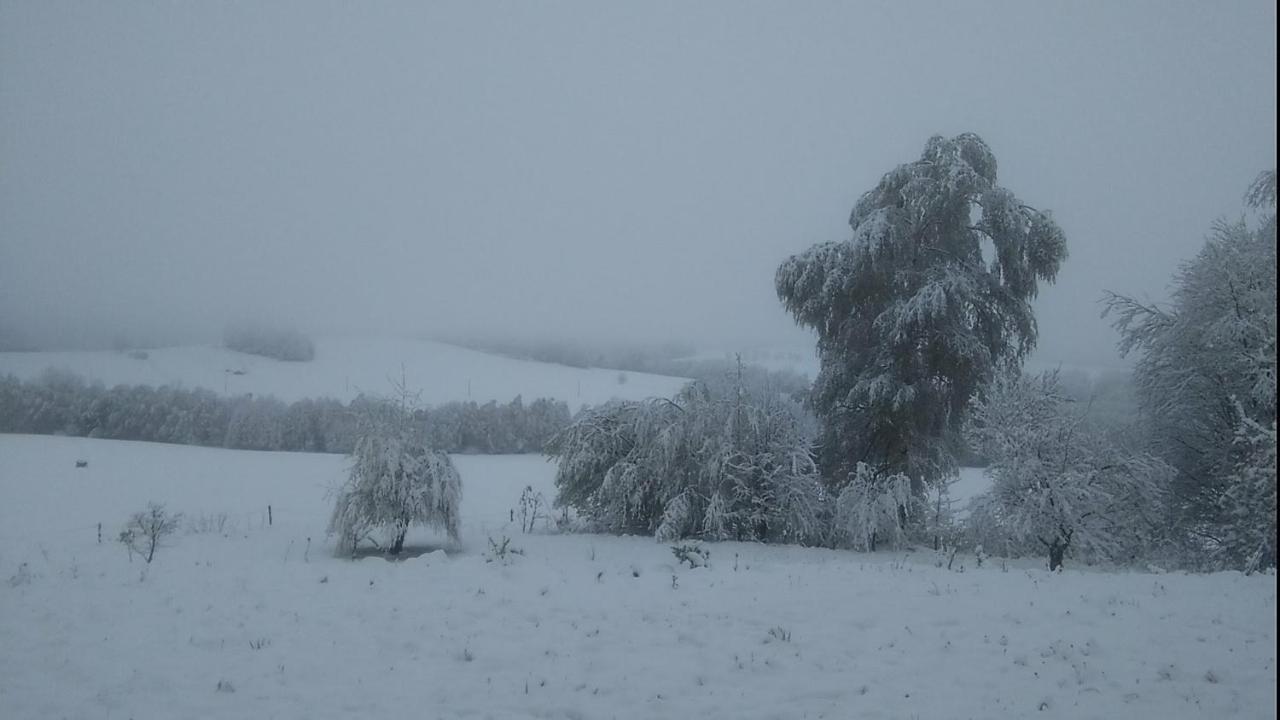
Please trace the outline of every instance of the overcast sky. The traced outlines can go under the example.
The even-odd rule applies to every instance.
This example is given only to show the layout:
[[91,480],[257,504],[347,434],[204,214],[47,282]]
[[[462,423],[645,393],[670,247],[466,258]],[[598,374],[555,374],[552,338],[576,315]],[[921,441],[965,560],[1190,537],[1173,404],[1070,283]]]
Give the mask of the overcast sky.
[[1257,173],[1276,164],[1276,14],[1273,0],[1206,2],[474,3],[236,2],[72,3],[1,0],[0,5],[0,330],[36,339],[101,339],[116,332],[213,338],[228,317],[251,315],[292,321],[310,330],[461,331],[643,340],[685,339],[706,347],[739,342],[807,343],[775,298],[772,275],[781,260],[818,242],[847,238],[851,204],[893,166],[916,159],[929,135],[977,131],[1000,160],[1000,181],[1031,205],[1052,210],[1068,236],[1070,259],[1038,302],[1042,361],[1114,364],[1114,334],[1098,315],[1103,288],[1160,300],[1179,261],[1195,253],[1214,217],[1241,215],[1241,195]]

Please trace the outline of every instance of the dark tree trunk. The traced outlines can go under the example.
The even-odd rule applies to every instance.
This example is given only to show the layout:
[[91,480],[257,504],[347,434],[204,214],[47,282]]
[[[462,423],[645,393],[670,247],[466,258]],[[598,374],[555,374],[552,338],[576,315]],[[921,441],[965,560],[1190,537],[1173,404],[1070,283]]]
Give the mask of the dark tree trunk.
[[407,527],[399,531],[395,538],[393,543],[387,552],[391,555],[399,555],[403,549],[405,537],[407,533]]
[[1049,545],[1049,571],[1055,571],[1062,567],[1066,548],[1066,544],[1060,541],[1056,541]]

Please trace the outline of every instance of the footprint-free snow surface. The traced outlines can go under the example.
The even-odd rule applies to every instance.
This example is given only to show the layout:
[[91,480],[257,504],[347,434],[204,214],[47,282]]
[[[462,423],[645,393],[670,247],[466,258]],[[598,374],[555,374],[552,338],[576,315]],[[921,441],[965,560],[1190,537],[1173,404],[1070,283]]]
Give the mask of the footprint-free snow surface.
[[[536,456],[457,456],[464,483],[462,543],[457,548],[425,530],[410,537],[416,557],[397,562],[335,558],[323,534],[329,509],[325,491],[344,476],[345,460],[336,456],[245,452],[83,439],[0,435],[0,718],[984,718],[1273,718],[1276,698],[1276,582],[1273,576],[1110,573],[1076,568],[1050,575],[1031,561],[975,567],[972,558],[956,559],[963,572],[933,566],[931,552],[877,554],[732,543],[710,544],[709,568],[678,567],[669,548],[650,539],[520,532],[510,513],[526,484],[550,496],[553,466]],[[113,541],[127,515],[151,499],[185,515],[183,527],[147,565]],[[501,560],[488,555],[489,540],[507,537],[520,552]]]
[[526,402],[542,397],[566,401],[572,409],[617,398],[630,399],[675,395],[687,379],[605,369],[578,368],[493,355],[438,342],[379,338],[317,337],[315,359],[305,362],[286,362],[211,346],[191,346],[153,349],[134,355],[115,351],[0,352],[0,375],[13,374],[23,380],[36,378],[48,368],[63,369],[108,386],[120,384],[204,388],[218,393],[272,395],[284,401],[326,397],[348,401],[359,394],[388,395],[402,374],[410,390],[421,391],[421,401],[428,404],[467,400],[507,402],[521,394]]

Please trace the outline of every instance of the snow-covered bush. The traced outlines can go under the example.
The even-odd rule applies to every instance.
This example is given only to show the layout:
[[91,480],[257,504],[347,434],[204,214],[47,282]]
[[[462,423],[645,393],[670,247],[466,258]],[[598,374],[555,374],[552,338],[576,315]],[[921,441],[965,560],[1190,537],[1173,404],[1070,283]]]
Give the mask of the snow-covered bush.
[[685,543],[672,546],[672,552],[679,563],[688,565],[691,569],[708,566],[710,553],[703,547],[695,543]]
[[486,562],[497,562],[504,565],[510,564],[515,556],[522,556],[525,551],[512,545],[511,540],[508,536],[503,535],[499,540],[495,540],[491,535],[488,539],[489,548],[485,555]]
[[548,445],[550,453],[558,460],[556,505],[572,507],[602,530],[610,532],[654,534],[663,542],[689,537],[810,543],[824,542],[827,536],[826,500],[802,425],[799,407],[768,388],[748,388],[739,375],[716,384],[693,382],[674,398],[630,402],[616,401],[586,410]]
[[328,533],[338,536],[338,551],[350,550],[353,554],[361,541],[370,540],[381,546],[385,544],[390,555],[400,554],[409,527],[419,525],[445,530],[452,541],[458,541],[459,506],[461,495],[461,479],[448,455],[430,448],[409,420],[409,413],[404,406],[387,403],[380,413],[371,413],[364,421],[365,428],[352,454],[352,464],[348,481],[338,491]]
[[[1154,456],[1122,445],[1085,425],[1087,410],[1073,410],[1058,386],[1055,372],[1036,377],[1013,374],[999,377],[976,404],[968,433],[992,460],[988,470],[994,482],[989,501],[994,507],[975,506],[984,519],[1016,544],[1034,540],[1047,553],[1050,570],[1060,568],[1068,551],[1078,552],[1090,558],[1131,562],[1152,543],[1162,507],[1160,484],[1172,470]],[[981,542],[989,548],[993,546],[986,537]]]
[[873,551],[882,546],[898,547],[904,544],[907,538],[908,522],[921,511],[919,498],[913,493],[910,478],[899,473],[880,478],[867,464],[858,463],[853,477],[840,493],[836,503],[835,529],[844,541],[856,549]]

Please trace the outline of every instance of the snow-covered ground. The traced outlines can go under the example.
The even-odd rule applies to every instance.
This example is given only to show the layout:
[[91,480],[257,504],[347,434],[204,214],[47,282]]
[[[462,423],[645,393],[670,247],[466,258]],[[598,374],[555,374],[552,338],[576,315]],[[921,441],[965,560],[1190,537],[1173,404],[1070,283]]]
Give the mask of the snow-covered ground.
[[0,375],[13,374],[22,379],[36,378],[48,367],[62,368],[107,385],[175,385],[206,388],[219,393],[273,395],[285,401],[323,397],[349,400],[362,392],[383,395],[390,393],[390,379],[400,379],[402,365],[410,389],[421,390],[424,404],[471,400],[508,402],[521,393],[526,401],[541,397],[563,400],[572,408],[601,403],[613,398],[634,399],[672,395],[684,385],[685,379],[605,369],[586,369],[508,358],[432,341],[337,337],[316,338],[316,357],[310,362],[284,362],[209,345],[151,349],[144,360],[116,351],[68,352],[0,352]]
[[[678,568],[668,548],[649,539],[519,533],[509,514],[525,484],[550,494],[554,467],[538,456],[456,457],[464,482],[462,546],[400,562],[334,559],[322,536],[329,509],[324,489],[344,477],[344,459],[325,455],[246,452],[71,438],[0,435],[0,718],[672,718],[1272,718],[1276,699],[1276,582],[1274,576],[1107,573],[1071,569],[1053,576],[1029,562],[950,571],[933,566],[930,553],[875,554],[730,543],[710,545],[710,568]],[[186,514],[189,525],[147,567],[111,540],[127,516],[150,499]],[[506,535],[525,553],[508,564],[485,561],[488,539]],[[446,545],[426,532],[410,542],[429,551]]]

